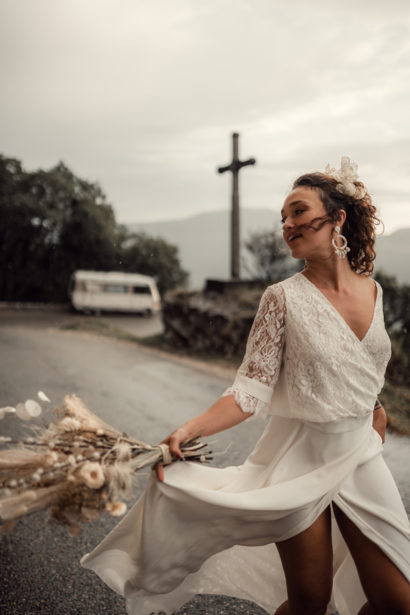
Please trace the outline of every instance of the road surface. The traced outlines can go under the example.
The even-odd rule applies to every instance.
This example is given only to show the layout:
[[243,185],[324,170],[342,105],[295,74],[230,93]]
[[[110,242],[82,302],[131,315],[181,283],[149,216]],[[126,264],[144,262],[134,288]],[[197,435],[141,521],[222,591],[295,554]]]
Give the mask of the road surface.
[[[233,372],[217,368],[200,369],[191,362],[176,359],[129,342],[121,342],[88,334],[59,330],[54,326],[61,323],[61,315],[25,315],[0,312],[0,407],[34,397],[39,390],[45,391],[56,407],[67,393],[75,393],[103,419],[132,436],[154,443],[159,441],[177,425],[211,405],[232,380]],[[0,538],[0,613],[4,615],[125,615],[123,600],[104,586],[94,574],[79,567],[79,559],[83,553],[90,551],[117,521],[109,516],[86,525],[81,536],[69,537],[66,529],[48,521],[48,513],[38,513],[18,522],[12,532]],[[247,421],[231,430],[212,438],[212,449],[220,452],[216,459],[218,465],[238,464],[245,458],[264,426],[259,421]],[[265,611],[249,603],[218,597],[197,598],[179,611],[179,615],[230,615],[236,613],[251,615],[266,615]],[[410,440],[390,436],[385,455],[402,491],[408,510],[410,510],[410,494],[406,471]],[[18,435],[21,423],[10,415],[0,425],[2,433]],[[148,472],[135,477],[134,499],[143,491]]]
[[[62,324],[61,314],[8,314],[0,312],[0,407],[34,397],[39,390],[45,391],[56,407],[67,393],[75,393],[102,418],[128,434],[153,443],[158,442],[175,427],[197,413],[209,407],[232,381],[231,374],[218,374],[218,370],[204,372],[183,361],[171,360],[162,354],[133,344],[76,332],[57,330],[48,324]],[[123,600],[101,583],[96,575],[79,567],[79,557],[93,548],[118,520],[107,516],[86,526],[79,537],[68,537],[67,529],[48,521],[48,513],[38,513],[18,522],[11,534],[0,537],[0,614],[5,615],[125,615]],[[219,464],[240,463],[252,446],[262,428],[256,420],[213,438],[213,450],[222,451],[217,460]],[[195,601],[181,612],[187,615],[245,613],[262,615],[265,611],[247,603],[219,598],[210,598]],[[9,416],[0,423],[1,432],[6,435],[19,435],[22,423],[14,417]],[[143,475],[138,474],[135,479],[134,500],[142,491],[149,473],[149,469]],[[231,441],[232,445],[228,452],[223,452]]]

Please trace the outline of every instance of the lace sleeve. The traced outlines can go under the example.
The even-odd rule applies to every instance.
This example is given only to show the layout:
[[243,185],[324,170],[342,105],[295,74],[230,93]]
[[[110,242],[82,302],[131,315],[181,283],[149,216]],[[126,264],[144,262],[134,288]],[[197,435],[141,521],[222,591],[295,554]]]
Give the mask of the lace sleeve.
[[278,379],[281,367],[285,332],[285,303],[284,290],[278,285],[267,287],[263,295],[248,338],[245,355],[232,386],[225,391],[222,396],[234,395],[235,400],[244,412],[264,417],[268,414],[274,387]]

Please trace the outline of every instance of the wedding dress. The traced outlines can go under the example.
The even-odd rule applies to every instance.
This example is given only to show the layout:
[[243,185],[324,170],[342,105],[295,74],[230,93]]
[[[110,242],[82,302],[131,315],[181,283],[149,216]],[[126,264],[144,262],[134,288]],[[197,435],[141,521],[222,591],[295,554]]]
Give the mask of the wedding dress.
[[[333,502],[354,522],[366,536],[377,544],[410,581],[410,535],[408,519],[395,483],[383,459],[381,437],[372,427],[372,412],[376,398],[383,385],[385,369],[390,356],[390,342],[384,327],[381,287],[378,283],[373,319],[365,337],[360,340],[335,308],[315,285],[300,273],[265,290],[251,330],[244,359],[233,384],[223,395],[233,395],[244,412],[271,417],[254,450],[242,465],[220,469],[192,463],[175,463],[165,469],[165,481],[160,484],[153,475],[144,494],[127,515],[93,551],[82,558],[81,565],[95,571],[113,590],[125,596],[128,614],[145,615],[161,610],[170,614],[197,593],[223,594],[254,601],[271,613],[286,599],[285,580],[275,543],[292,537],[304,530]],[[333,521],[334,573],[333,595],[327,612],[354,615],[366,601],[356,570],[336,525]]]

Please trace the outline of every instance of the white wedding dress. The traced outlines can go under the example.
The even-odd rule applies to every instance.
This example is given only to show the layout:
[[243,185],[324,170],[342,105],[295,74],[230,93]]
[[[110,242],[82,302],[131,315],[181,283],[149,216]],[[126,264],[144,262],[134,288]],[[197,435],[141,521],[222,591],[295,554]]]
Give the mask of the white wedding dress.
[[[245,357],[232,386],[224,394],[233,394],[244,412],[272,416],[255,448],[243,465],[221,469],[181,462],[167,467],[163,484],[152,477],[144,494],[127,515],[101,543],[81,560],[83,566],[93,570],[115,591],[125,596],[128,614],[145,615],[161,610],[170,614],[197,593],[224,594],[254,601],[271,613],[286,599],[285,581],[275,543],[289,538],[308,528],[331,502],[335,502],[366,536],[377,544],[410,581],[410,536],[408,519],[395,483],[383,459],[381,438],[372,427],[373,405],[384,381],[384,373],[390,354],[390,342],[384,327],[381,287],[377,284],[377,296],[372,323],[360,341],[338,312],[315,285],[300,273],[280,283],[268,287],[263,296],[249,337]],[[355,615],[365,601],[356,569],[337,528],[333,522],[334,562],[334,582],[329,614],[337,610],[340,615]]]

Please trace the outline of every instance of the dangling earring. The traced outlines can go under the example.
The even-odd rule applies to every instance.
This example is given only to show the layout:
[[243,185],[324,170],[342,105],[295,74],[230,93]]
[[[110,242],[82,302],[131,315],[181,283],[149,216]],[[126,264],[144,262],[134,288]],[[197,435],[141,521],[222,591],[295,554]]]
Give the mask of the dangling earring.
[[[348,246],[346,237],[341,234],[340,231],[341,230],[339,226],[335,227],[336,236],[332,238],[331,242],[334,248],[334,253],[341,258],[345,258],[346,254],[351,251]],[[336,240],[341,240],[342,244],[341,246],[337,246]]]

